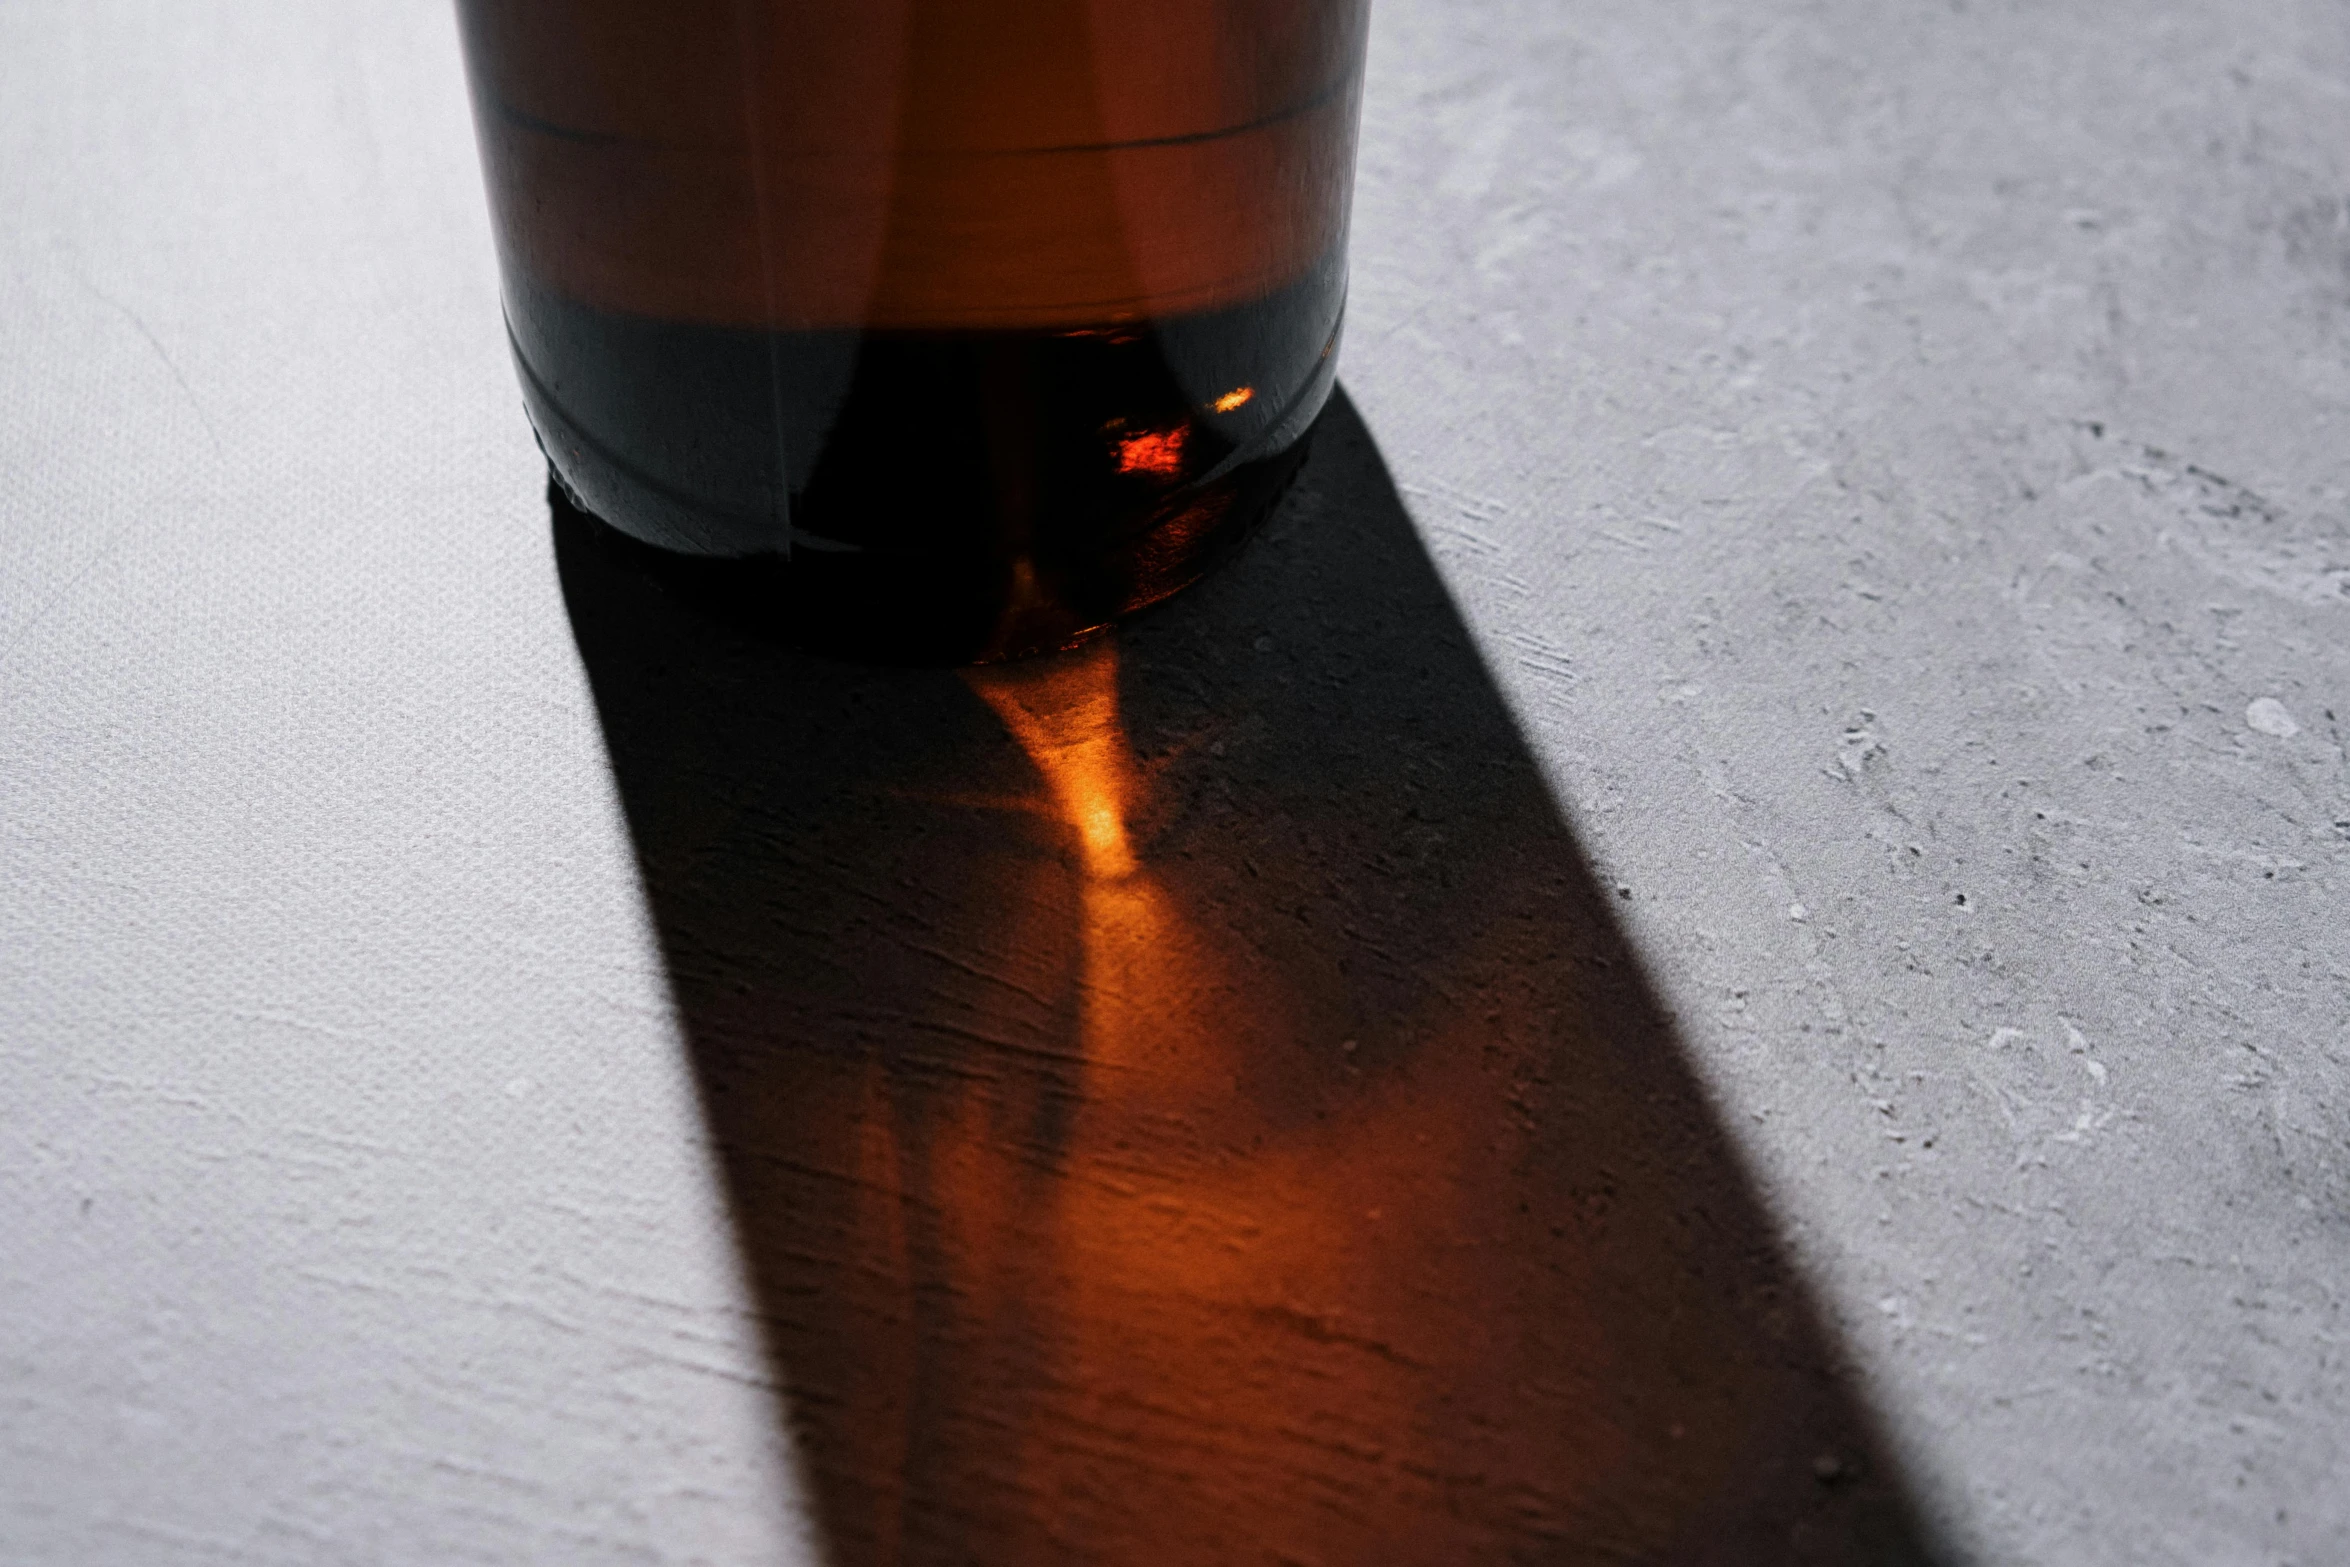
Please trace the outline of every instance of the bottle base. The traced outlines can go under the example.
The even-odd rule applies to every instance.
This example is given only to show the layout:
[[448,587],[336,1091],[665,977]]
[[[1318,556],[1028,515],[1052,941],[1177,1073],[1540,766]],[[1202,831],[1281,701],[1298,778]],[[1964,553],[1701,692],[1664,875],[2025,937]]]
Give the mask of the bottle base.
[[565,503],[599,522],[616,552],[684,597],[774,640],[861,660],[939,665],[988,662],[1074,645],[1208,572],[1271,507],[1302,461],[1304,437],[1330,396],[1344,311],[1344,270],[1335,252],[1294,283],[1258,299],[1210,312],[1084,327],[976,332],[771,330],[653,319],[590,306],[519,277],[507,278],[508,323],[526,406]]
[[1227,474],[1215,487],[1125,547],[1117,576],[1122,590],[1114,602],[1081,603],[1057,591],[1023,558],[976,574],[968,561],[926,563],[914,558],[805,549],[728,557],[690,554],[653,545],[597,515],[549,464],[548,502],[559,520],[584,524],[606,559],[657,586],[695,612],[766,641],[853,662],[935,667],[994,663],[1078,646],[1212,573],[1239,550],[1284,496],[1309,452],[1311,427],[1283,450]]

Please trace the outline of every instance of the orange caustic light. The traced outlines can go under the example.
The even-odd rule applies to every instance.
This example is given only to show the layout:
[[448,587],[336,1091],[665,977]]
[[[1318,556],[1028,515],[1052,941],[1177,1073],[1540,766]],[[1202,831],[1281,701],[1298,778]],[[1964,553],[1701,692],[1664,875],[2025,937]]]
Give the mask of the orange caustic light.
[[1120,439],[1118,446],[1119,472],[1146,474],[1156,476],[1173,476],[1181,472],[1188,429],[1179,426],[1168,431],[1148,431]]
[[1244,385],[1222,395],[1214,400],[1211,406],[1214,411],[1221,414],[1234,412],[1249,402],[1254,397],[1253,387]]
[[1088,874],[1099,879],[1123,878],[1137,869],[1126,830],[1126,812],[1134,791],[1132,762],[1119,715],[1115,650],[1110,643],[1098,643],[1085,651],[1039,664],[994,666],[968,671],[967,678],[998,715],[1043,776],[1062,817],[1076,834]]

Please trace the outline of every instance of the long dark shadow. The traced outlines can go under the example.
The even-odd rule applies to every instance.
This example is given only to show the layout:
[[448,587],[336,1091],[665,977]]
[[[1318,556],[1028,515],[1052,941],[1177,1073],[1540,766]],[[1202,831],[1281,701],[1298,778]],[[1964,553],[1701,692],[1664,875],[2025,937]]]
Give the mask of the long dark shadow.
[[1225,573],[1089,652],[978,674],[857,669],[772,649],[703,623],[616,565],[578,517],[557,512],[556,552],[779,1379],[834,1563],[1891,1563],[1938,1559],[1685,1061],[1683,1050],[1411,527],[1372,439],[1342,396],[1297,487],[1266,531]]

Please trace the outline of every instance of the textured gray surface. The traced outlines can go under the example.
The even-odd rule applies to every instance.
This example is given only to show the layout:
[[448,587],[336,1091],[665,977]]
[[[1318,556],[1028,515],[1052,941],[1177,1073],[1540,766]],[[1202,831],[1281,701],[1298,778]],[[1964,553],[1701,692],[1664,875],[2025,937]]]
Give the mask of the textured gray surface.
[[[1951,1554],[1997,1561],[2322,1563],[2350,1558],[2342,1292],[2350,1215],[2342,882],[2350,503],[2338,434],[2350,381],[2350,17],[2333,5],[1385,4],[1377,17],[1345,381],[1525,738],[1674,1020],[1683,1052],[1913,1494]],[[27,1561],[740,1561],[826,1548],[778,1425],[723,1174],[547,535],[539,467],[512,391],[449,16],[438,5],[17,3],[0,11],[0,977],[0,1556]]]

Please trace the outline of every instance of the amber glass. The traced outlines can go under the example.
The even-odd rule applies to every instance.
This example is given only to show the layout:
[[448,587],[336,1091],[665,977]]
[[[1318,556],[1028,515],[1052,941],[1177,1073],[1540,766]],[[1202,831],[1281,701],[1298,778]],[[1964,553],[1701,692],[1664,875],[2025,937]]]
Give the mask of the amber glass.
[[477,119],[524,396],[559,487],[634,560],[781,637],[832,650],[903,660],[980,660],[1067,644],[1194,579],[1272,504],[1330,390],[1345,289],[1344,254],[1367,0],[461,0]]

